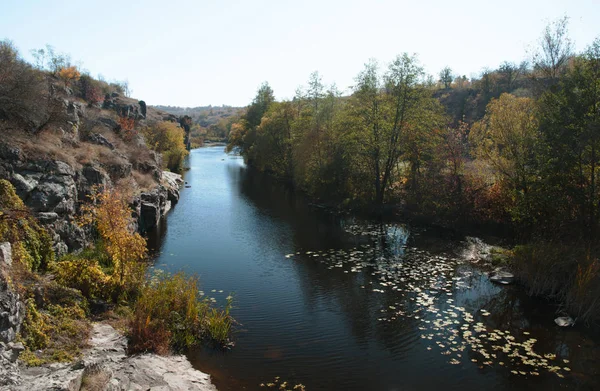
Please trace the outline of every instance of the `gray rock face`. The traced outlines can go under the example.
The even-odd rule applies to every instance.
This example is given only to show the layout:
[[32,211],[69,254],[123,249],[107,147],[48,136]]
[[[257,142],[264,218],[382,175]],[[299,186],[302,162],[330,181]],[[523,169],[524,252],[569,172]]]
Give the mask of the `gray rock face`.
[[12,248],[10,243],[8,242],[3,242],[1,243],[0,244],[0,267],[5,266],[11,266],[12,264]]
[[13,291],[4,277],[2,273],[0,273],[0,342],[7,343],[13,342],[17,333],[20,331],[21,324],[24,317],[24,306],[20,299],[20,295]]
[[162,173],[162,181],[167,191],[167,196],[168,200],[174,204],[178,202],[179,198],[179,190],[181,186],[182,186],[184,182],[181,175],[170,172],[164,171]]
[[74,364],[57,364],[50,366],[38,368],[22,368],[18,382],[6,388],[11,391],[58,390],[79,390],[83,381],[93,379],[98,386],[98,390],[116,391],[125,390],[184,390],[217,391],[210,381],[210,376],[194,369],[184,356],[159,356],[152,354],[145,354],[133,356],[126,356],[126,339],[110,326],[105,324],[95,324],[93,330],[91,341],[92,346],[80,361]]

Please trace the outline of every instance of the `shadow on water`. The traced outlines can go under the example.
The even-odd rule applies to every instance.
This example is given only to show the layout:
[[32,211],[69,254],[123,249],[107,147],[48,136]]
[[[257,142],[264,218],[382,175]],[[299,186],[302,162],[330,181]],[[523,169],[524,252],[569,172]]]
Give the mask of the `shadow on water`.
[[207,148],[192,151],[187,179],[192,186],[182,192],[180,203],[169,216],[168,225],[156,234],[159,266],[172,270],[183,269],[200,274],[204,291],[220,303],[229,292],[235,292],[234,316],[239,322],[233,350],[196,349],[188,354],[194,366],[211,374],[219,390],[255,389],[278,376],[293,383],[303,383],[310,390],[535,389],[577,388],[590,390],[598,386],[599,345],[580,328],[559,329],[553,325],[554,308],[543,301],[526,297],[519,288],[493,286],[484,273],[460,256],[468,242],[450,232],[403,224],[367,221],[349,216],[338,216],[314,208],[287,187],[262,174],[245,169],[240,160],[224,155],[221,148]]

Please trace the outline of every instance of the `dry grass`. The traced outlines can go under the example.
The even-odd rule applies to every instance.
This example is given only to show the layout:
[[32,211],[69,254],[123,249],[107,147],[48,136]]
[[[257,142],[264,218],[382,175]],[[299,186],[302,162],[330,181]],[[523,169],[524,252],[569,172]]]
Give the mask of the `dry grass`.
[[549,243],[540,242],[518,247],[515,250],[514,266],[517,276],[526,287],[531,295],[544,296],[549,296],[558,300],[569,314],[583,322],[594,323],[600,322],[600,264],[598,260],[598,250],[585,245],[571,245],[567,246],[559,243]]
[[101,391],[105,390],[107,385],[111,378],[111,375],[107,372],[98,367],[94,366],[85,368],[82,378],[81,386],[79,390],[82,391]]
[[140,190],[145,191],[151,190],[156,187],[158,183],[155,179],[152,174],[148,173],[143,173],[136,170],[132,170],[132,175]]

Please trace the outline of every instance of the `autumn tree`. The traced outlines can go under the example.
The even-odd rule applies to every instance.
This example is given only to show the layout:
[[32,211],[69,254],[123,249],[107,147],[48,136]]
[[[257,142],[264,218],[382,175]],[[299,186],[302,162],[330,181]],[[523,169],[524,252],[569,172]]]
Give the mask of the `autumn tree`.
[[86,205],[82,209],[81,224],[92,224],[96,229],[106,251],[110,258],[112,269],[111,280],[116,288],[114,294],[115,299],[134,292],[141,286],[145,276],[146,240],[134,230],[135,224],[128,203],[118,191],[111,189],[97,189],[91,196],[91,203]]
[[[477,157],[489,163],[498,179],[507,182],[509,188],[515,191],[513,195],[521,209],[512,211],[516,214],[522,211],[521,215],[531,217],[530,193],[532,185],[536,177],[536,149],[539,139],[537,110],[535,102],[529,98],[521,98],[505,93],[498,98],[493,100],[488,104],[484,118],[473,126],[470,136],[471,140],[476,147],[475,152]],[[518,220],[523,217],[515,216]]]
[[369,167],[373,179],[374,201],[378,204],[383,204],[386,193],[394,179],[401,156],[406,152],[410,152],[411,167],[412,173],[416,175],[419,170],[418,150],[422,143],[413,144],[413,148],[406,149],[404,143],[420,141],[423,133],[431,129],[427,126],[434,123],[429,116],[440,107],[432,103],[429,93],[420,83],[423,71],[416,58],[405,53],[398,56],[389,66],[385,74],[380,75],[377,63],[372,61],[365,65],[365,69],[359,74],[350,106],[355,120],[353,126],[363,139],[363,149],[360,154]]

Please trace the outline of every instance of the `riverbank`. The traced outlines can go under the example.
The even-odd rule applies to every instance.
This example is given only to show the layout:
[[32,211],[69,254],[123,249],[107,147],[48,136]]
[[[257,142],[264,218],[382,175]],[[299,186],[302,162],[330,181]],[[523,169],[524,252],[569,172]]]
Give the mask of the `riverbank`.
[[215,386],[211,383],[210,376],[193,368],[185,356],[178,355],[168,356],[159,356],[155,354],[127,355],[127,342],[125,337],[108,324],[96,323],[93,327],[90,342],[90,347],[76,363],[62,364],[54,364],[50,366],[30,368],[18,365],[18,373],[11,376],[17,384],[5,384],[5,389],[10,391],[61,390],[77,391],[82,390],[145,390],[154,389],[180,391],[186,390],[209,391],[216,391]]

